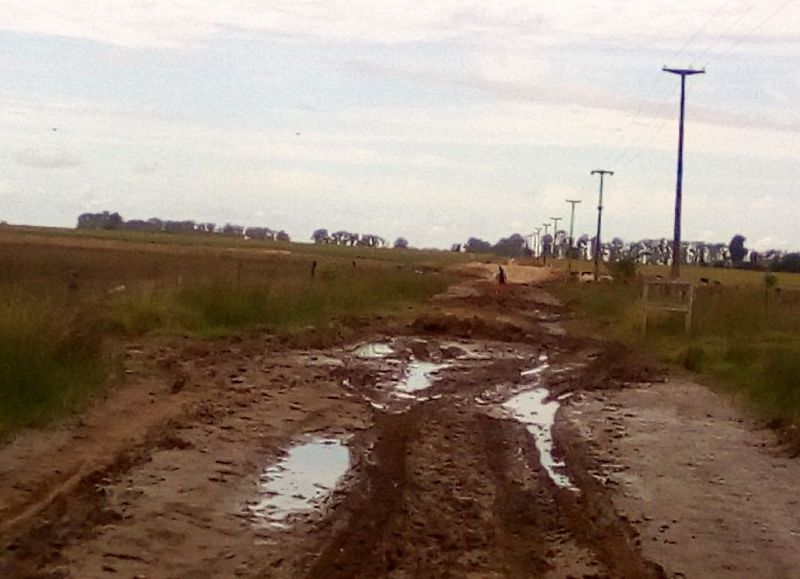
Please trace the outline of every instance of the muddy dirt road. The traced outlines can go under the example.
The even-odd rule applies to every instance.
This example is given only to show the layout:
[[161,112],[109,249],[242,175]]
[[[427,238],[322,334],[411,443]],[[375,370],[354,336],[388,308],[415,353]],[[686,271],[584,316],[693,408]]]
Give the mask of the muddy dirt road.
[[293,346],[257,334],[225,343],[160,338],[126,345],[127,381],[80,418],[54,431],[25,433],[0,450],[0,577],[322,577],[791,577],[800,575],[800,496],[795,486],[800,470],[795,462],[782,458],[768,432],[757,431],[712,392],[687,382],[661,381],[652,368],[617,351],[565,336],[558,322],[566,313],[544,289],[517,284],[498,296],[487,283],[470,282],[396,319],[362,322],[345,341],[313,333],[295,338]]

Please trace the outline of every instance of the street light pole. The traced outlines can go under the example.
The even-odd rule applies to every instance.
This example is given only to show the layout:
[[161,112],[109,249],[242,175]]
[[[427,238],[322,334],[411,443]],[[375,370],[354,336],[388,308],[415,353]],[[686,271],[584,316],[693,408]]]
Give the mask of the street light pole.
[[581,200],[576,200],[569,199],[564,200],[571,205],[570,221],[569,244],[568,272],[571,273],[572,269],[571,268],[574,249],[574,227],[575,205],[581,203]]
[[602,217],[603,201],[603,194],[604,176],[607,175],[613,176],[614,172],[612,171],[599,169],[591,171],[592,175],[598,174],[600,176],[599,195],[598,209],[597,230],[595,241],[594,262],[594,278],[597,282],[599,275],[599,264],[600,242]]
[[684,131],[685,103],[685,93],[686,77],[699,74],[705,74],[705,70],[681,69],[677,69],[669,68],[665,66],[662,70],[669,73],[679,75],[681,79],[680,113],[679,126],[679,131],[678,154],[676,188],[674,220],[673,250],[671,274],[671,278],[679,278],[680,274],[681,248],[681,223],[682,201],[683,155]]

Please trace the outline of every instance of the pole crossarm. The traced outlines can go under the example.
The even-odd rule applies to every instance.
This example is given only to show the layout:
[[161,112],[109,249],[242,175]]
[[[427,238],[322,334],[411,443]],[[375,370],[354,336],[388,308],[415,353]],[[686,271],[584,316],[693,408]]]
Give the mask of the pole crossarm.
[[662,67],[662,71],[674,74],[685,76],[689,76],[699,74],[705,74],[705,69],[684,69],[672,68],[666,66]]

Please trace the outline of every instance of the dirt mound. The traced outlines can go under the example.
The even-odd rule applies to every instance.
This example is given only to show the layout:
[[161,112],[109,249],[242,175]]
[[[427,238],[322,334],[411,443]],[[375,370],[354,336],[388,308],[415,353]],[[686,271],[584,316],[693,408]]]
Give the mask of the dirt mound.
[[585,381],[580,385],[584,389],[602,389],[619,387],[629,384],[658,381],[663,380],[666,370],[663,366],[651,359],[641,355],[620,344],[610,345],[600,352],[586,368],[584,373]]
[[466,318],[448,314],[427,314],[416,319],[409,327],[417,334],[450,335],[462,338],[479,338],[513,342],[524,342],[529,340],[533,337],[521,327],[509,322],[482,318],[477,316]]
[[[503,265],[509,284],[529,284],[544,283],[559,278],[559,272],[549,267],[507,263]],[[448,268],[447,271],[467,276],[488,280],[493,280],[498,272],[499,265],[495,263],[470,262],[466,264],[461,264]]]

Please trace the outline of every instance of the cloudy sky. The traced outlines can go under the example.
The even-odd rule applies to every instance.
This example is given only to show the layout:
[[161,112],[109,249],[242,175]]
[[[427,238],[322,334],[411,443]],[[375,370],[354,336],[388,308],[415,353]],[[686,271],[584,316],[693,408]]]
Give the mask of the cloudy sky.
[[616,171],[605,191],[604,237],[670,237],[674,196],[679,78],[661,72],[662,65],[707,67],[707,75],[689,78],[684,196],[684,239],[728,241],[735,232],[746,235],[749,247],[800,249],[800,67],[800,2],[781,0],[544,0],[539,2],[511,0],[73,0],[0,0],[0,218],[13,223],[72,226],[80,212],[111,209],[128,218],[183,218],[284,228],[296,239],[306,239],[317,226],[408,237],[413,245],[445,247],[474,235],[493,241],[512,232],[528,233],[552,216],[569,216],[565,198],[584,199],[577,212],[576,231],[591,232],[596,217],[597,181],[589,172],[599,167]]

